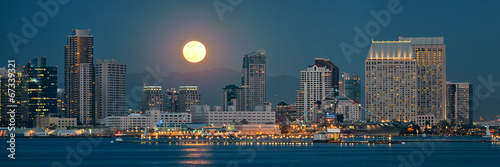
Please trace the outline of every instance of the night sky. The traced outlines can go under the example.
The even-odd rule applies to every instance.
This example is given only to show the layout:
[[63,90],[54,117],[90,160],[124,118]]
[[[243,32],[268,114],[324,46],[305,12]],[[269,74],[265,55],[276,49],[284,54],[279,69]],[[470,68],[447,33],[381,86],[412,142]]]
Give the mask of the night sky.
[[[304,1],[282,0],[246,0],[233,6],[225,0],[217,0],[231,9],[223,13],[223,20],[218,14],[212,0],[147,1],[111,0],[71,1],[64,5],[60,5],[57,13],[52,17],[48,16],[48,23],[38,28],[38,33],[31,38],[27,38],[28,44],[19,44],[19,50],[16,54],[7,36],[10,32],[22,36],[21,29],[23,25],[21,18],[25,17],[32,23],[34,13],[44,10],[34,1],[0,0],[0,62],[7,62],[8,57],[16,57],[18,63],[24,64],[37,56],[46,57],[49,65],[59,65],[59,76],[64,76],[64,45],[72,29],[90,29],[95,38],[94,53],[96,59],[115,59],[128,65],[128,72],[144,72],[146,66],[160,66],[162,72],[179,72],[200,71],[217,68],[227,68],[240,71],[243,55],[256,50],[266,49],[268,58],[268,76],[276,76],[285,75],[298,77],[301,70],[314,62],[314,57],[330,58],[342,71],[364,76],[364,62],[370,45],[359,48],[361,52],[351,55],[351,61],[347,61],[339,46],[343,42],[353,45],[356,33],[353,28],[357,26],[364,30],[367,23],[375,20],[370,11],[377,12],[388,8],[388,0],[339,1],[327,0]],[[477,77],[487,78],[490,73],[493,81],[500,82],[499,55],[500,41],[500,1],[414,1],[401,0],[402,11],[398,14],[392,14],[391,20],[386,27],[381,26],[380,33],[373,36],[373,40],[398,40],[398,36],[444,37],[447,50],[447,81],[469,81],[476,85],[482,84]],[[207,57],[201,62],[196,64],[190,63],[182,57],[182,46],[193,39],[202,42],[207,49]],[[484,101],[500,101],[500,84],[494,85],[483,90],[482,94],[491,93]],[[496,115],[500,113],[498,108],[493,111],[483,111]],[[59,77],[60,84],[64,77]]]

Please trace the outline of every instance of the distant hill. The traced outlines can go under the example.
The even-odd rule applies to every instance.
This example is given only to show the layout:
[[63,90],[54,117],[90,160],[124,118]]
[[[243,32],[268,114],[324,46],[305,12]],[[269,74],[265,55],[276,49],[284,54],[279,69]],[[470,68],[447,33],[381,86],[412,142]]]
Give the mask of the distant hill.
[[[222,89],[227,85],[233,84],[239,86],[241,83],[240,72],[230,69],[221,68],[219,69],[215,69],[196,72],[188,72],[184,73],[178,72],[174,72],[167,74],[158,74],[156,77],[147,72],[137,73],[131,73],[127,74],[127,104],[129,108],[140,108],[142,92],[142,85],[146,79],[149,85],[161,85],[165,90],[174,86],[177,90],[179,86],[190,85],[199,86],[199,91],[201,95],[201,99],[202,104],[217,105],[221,105],[221,98]],[[293,104],[295,101],[295,90],[297,90],[299,86],[299,79],[291,76],[283,76],[271,77],[267,76],[267,101],[272,103],[274,105],[283,100],[289,104]]]

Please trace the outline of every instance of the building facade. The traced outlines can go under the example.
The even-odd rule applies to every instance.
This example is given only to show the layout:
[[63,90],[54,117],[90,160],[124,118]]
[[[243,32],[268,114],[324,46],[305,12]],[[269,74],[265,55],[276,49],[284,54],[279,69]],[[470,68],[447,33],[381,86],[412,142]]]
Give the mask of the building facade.
[[418,115],[436,114],[436,119],[441,120],[445,120],[446,118],[445,108],[446,96],[446,48],[443,37],[399,37],[399,41],[410,41],[415,53],[415,58],[417,62],[417,83],[418,87],[417,89],[418,93],[417,98],[418,108]]
[[415,57],[415,52],[410,41],[372,41],[368,56],[365,62],[365,103],[367,111],[364,118],[374,122],[381,121],[399,121],[404,122],[415,121],[417,113],[417,63]]
[[[315,58],[315,64],[318,64],[324,66],[328,69],[330,70],[331,76],[331,80],[330,85],[331,83],[331,88],[333,88],[333,90],[338,90],[339,88],[339,69],[333,62],[328,59],[322,58]],[[333,93],[333,97],[337,96],[339,95],[337,91],[334,91]]]
[[246,111],[222,111],[220,107],[213,107],[211,110],[211,107],[207,105],[199,106],[199,105],[194,107],[195,109],[193,116],[193,123],[202,123],[211,126],[219,126],[239,124],[275,124],[275,112],[271,110],[271,105],[265,105],[263,110],[259,111],[254,111],[250,112]]
[[198,92],[198,86],[180,86],[179,89],[179,95],[178,99],[179,105],[179,110],[180,112],[184,112],[191,113],[192,109],[193,111],[193,106],[202,104],[201,103],[201,96]]
[[[236,111],[241,110],[239,104],[240,88],[234,85],[227,85],[224,89],[223,87],[222,100],[222,109],[223,111],[236,110]],[[230,107],[236,108],[234,109],[230,109]]]
[[354,121],[354,122],[362,120],[362,115],[361,110],[359,104],[354,103],[350,100],[343,98],[344,99],[339,99],[337,104],[336,111],[337,114],[343,114],[344,116],[344,121]]
[[64,88],[66,107],[67,107],[65,115],[68,118],[77,118],[77,125],[90,125],[94,123],[97,110],[96,111],[95,98],[95,82],[93,54],[93,37],[90,33],[90,30],[86,30],[74,29],[73,34],[67,37],[67,44],[65,47],[65,84]]
[[126,98],[126,73],[127,69],[126,64],[120,63],[116,60],[101,60],[97,59],[95,63],[96,86],[97,88],[97,103],[98,113],[97,118],[102,119],[108,116],[116,115],[119,116],[126,116]]
[[254,111],[256,106],[262,106],[266,101],[266,74],[267,58],[265,50],[261,50],[247,54],[243,57],[243,61],[241,73],[241,110],[246,111]]
[[27,84],[28,108],[28,118],[29,116],[28,128],[38,127],[36,124],[36,119],[47,116],[49,114],[53,114],[57,113],[57,66],[47,66],[46,62],[46,58],[41,58],[39,57],[29,61],[25,67],[25,71],[27,79]]
[[471,126],[473,122],[473,84],[466,82],[447,82],[447,90],[446,115],[448,122],[455,126],[462,125],[467,125]]
[[342,92],[345,97],[347,97],[352,100],[358,103],[360,102],[361,86],[361,78],[358,76],[354,74],[350,74],[348,73],[342,72],[341,81],[339,81],[339,91]]
[[163,91],[162,90],[162,86],[146,86],[146,84],[143,88],[142,101],[142,106],[141,111],[154,110],[165,111],[165,95]]
[[75,118],[63,118],[47,116],[45,117],[38,117],[36,120],[37,124],[36,122],[38,128],[64,129],[76,127],[77,125],[77,119]]
[[294,104],[290,105],[286,103],[283,101],[282,101],[275,106],[276,123],[278,124],[285,123],[289,122],[294,121],[297,119],[297,110]]
[[172,112],[179,112],[179,106],[178,99],[179,93],[175,88],[171,88],[166,90],[166,103],[165,101],[167,111]]
[[144,114],[134,113],[127,116],[112,116],[106,117],[105,125],[110,129],[125,130],[147,129],[151,129],[163,126],[163,124],[182,124],[191,123],[191,115],[187,113],[182,113],[162,112],[158,110],[148,110]]
[[311,112],[315,111],[313,107],[324,98],[334,96],[332,85],[331,83],[332,81],[331,77],[332,77],[331,71],[326,66],[319,63],[313,65],[309,65],[306,70],[301,70],[300,79],[300,90],[297,91],[296,100],[297,113],[299,114],[298,117],[304,117],[303,119],[308,122],[315,121],[315,117],[316,113]]

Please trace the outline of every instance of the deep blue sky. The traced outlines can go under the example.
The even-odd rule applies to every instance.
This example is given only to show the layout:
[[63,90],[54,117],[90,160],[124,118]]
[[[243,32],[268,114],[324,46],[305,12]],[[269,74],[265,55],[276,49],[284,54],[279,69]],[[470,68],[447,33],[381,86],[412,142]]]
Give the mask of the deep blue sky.
[[[59,78],[62,79],[66,38],[74,28],[90,29],[95,38],[95,59],[114,59],[127,64],[129,72],[143,72],[146,66],[159,66],[165,73],[172,72],[195,71],[218,68],[227,68],[239,71],[244,53],[266,48],[268,56],[268,76],[288,75],[298,77],[300,70],[313,63],[315,57],[330,58],[343,71],[364,76],[364,63],[369,47],[361,48],[361,52],[352,56],[352,62],[347,62],[339,47],[340,42],[352,44],[355,34],[353,27],[357,26],[364,30],[365,24],[375,19],[369,14],[371,10],[378,11],[387,9],[388,0],[338,1],[328,0],[304,1],[282,0],[278,1],[262,0],[244,0],[231,11],[225,12],[223,22],[219,18],[211,0],[146,1],[114,0],[95,0],[87,1],[73,0],[59,7],[58,13],[48,21],[28,43],[19,45],[19,51],[16,55],[7,37],[9,31],[21,36],[22,16],[31,20],[34,13],[43,10],[35,1],[19,0],[0,0],[0,62],[6,62],[8,57],[17,57],[18,63],[24,64],[29,60],[37,56],[47,57],[49,65],[59,65]],[[493,81],[500,81],[500,57],[498,53],[500,34],[500,1],[414,1],[401,0],[402,12],[393,16],[387,27],[383,27],[374,40],[397,40],[397,36],[443,36],[447,47],[447,81],[468,81],[479,85],[478,77],[493,74]],[[205,44],[208,56],[201,63],[195,64],[188,63],[182,56],[182,45],[191,40],[198,40]],[[489,98],[500,99],[500,86],[495,89]],[[228,4],[226,0],[218,1]],[[500,113],[496,108],[495,115]]]

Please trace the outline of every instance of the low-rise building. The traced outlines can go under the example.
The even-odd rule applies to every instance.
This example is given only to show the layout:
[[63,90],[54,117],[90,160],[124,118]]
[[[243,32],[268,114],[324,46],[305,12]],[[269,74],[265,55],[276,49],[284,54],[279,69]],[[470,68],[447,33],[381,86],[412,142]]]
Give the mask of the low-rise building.
[[149,110],[144,113],[146,114],[133,113],[127,116],[110,116],[106,118],[106,126],[111,129],[129,130],[153,128],[161,126],[165,124],[180,124],[191,123],[191,115],[187,113],[162,112],[158,110]]
[[438,121],[436,119],[436,115],[432,114],[428,114],[426,115],[417,115],[416,118],[416,124],[421,128],[419,129],[423,130],[427,127],[429,130],[432,126],[437,125]]
[[203,106],[195,106],[195,111],[193,114],[193,122],[198,123],[202,123],[211,126],[222,126],[232,124],[275,124],[276,121],[275,116],[275,112],[271,110],[271,106],[267,105],[263,106],[263,111],[222,111],[220,107],[216,106],[212,110],[208,104]]
[[45,116],[47,117],[40,117],[36,119],[37,123],[36,122],[37,128],[49,128],[62,129],[66,129],[70,127],[76,127],[77,123],[76,118],[64,118]]

